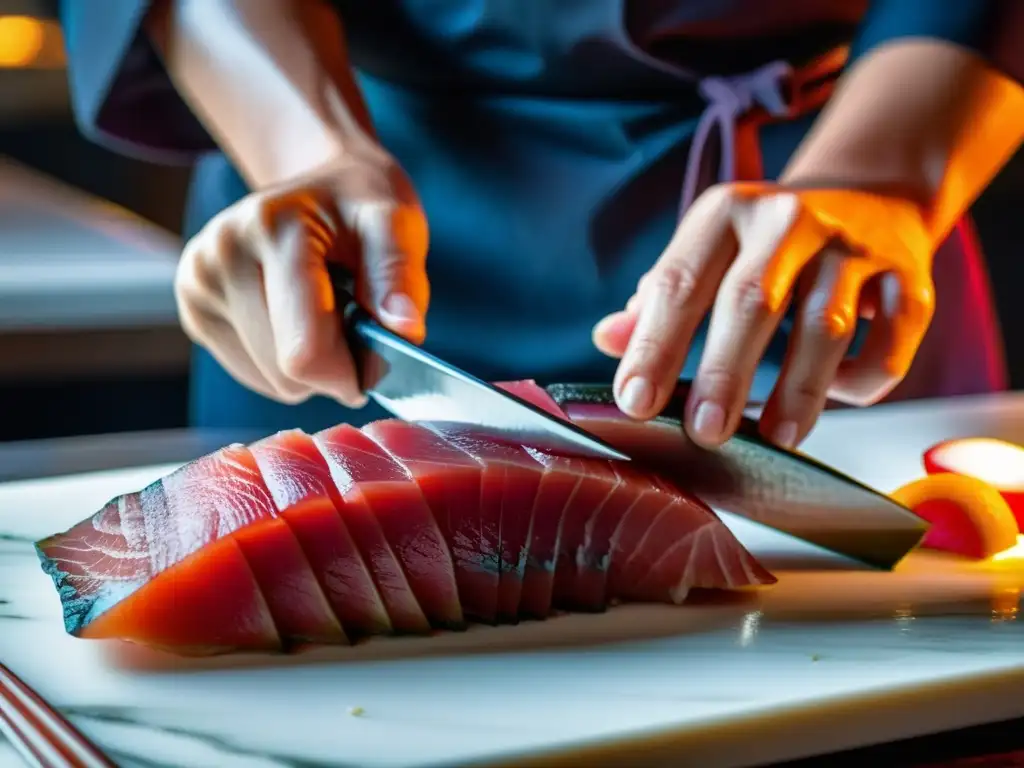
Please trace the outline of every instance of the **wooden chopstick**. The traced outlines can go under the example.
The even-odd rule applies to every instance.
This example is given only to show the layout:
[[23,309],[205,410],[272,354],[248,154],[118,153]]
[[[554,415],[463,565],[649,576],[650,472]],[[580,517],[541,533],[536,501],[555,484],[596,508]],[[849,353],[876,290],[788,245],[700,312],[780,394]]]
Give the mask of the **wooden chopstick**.
[[40,696],[5,666],[0,663],[0,730],[11,742],[28,765],[34,768],[116,768],[115,764]]

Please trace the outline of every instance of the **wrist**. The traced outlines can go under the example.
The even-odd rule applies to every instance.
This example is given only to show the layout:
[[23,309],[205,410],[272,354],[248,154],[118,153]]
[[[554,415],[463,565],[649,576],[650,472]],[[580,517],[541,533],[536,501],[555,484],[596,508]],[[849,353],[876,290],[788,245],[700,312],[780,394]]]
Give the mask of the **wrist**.
[[941,241],[1018,147],[1024,134],[1024,91],[1018,83],[990,67],[977,56],[954,45],[933,41],[908,40],[884,45],[862,58],[843,76],[835,93],[779,179],[782,184],[796,188],[852,189],[897,198],[917,204],[936,244]]
[[332,168],[355,165],[368,166],[387,166],[395,164],[390,155],[378,142],[367,120],[357,120],[338,94],[329,92],[319,105],[296,100],[289,110],[278,110],[265,116],[264,130],[269,139],[265,151],[249,169],[254,187],[265,188],[287,183]]
[[920,150],[911,148],[904,149],[890,145],[880,147],[869,141],[858,142],[848,139],[841,144],[829,146],[807,141],[779,177],[779,184],[792,189],[843,189],[899,198],[927,208],[933,200],[935,187],[934,164],[929,164]]

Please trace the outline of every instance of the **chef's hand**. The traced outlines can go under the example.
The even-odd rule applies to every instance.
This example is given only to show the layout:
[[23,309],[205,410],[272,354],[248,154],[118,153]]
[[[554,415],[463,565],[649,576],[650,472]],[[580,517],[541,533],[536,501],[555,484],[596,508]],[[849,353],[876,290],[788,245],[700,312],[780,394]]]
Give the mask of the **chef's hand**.
[[[854,405],[870,405],[885,396],[906,374],[933,313],[932,247],[918,206],[906,200],[844,190],[789,190],[771,183],[719,185],[708,190],[687,212],[662,257],[640,281],[625,310],[605,317],[594,329],[594,341],[602,352],[621,359],[613,386],[620,409],[637,419],[651,418],[664,408],[675,387],[694,334],[709,308],[712,312],[704,350],[686,406],[686,430],[697,443],[710,447],[720,444],[734,433],[744,410],[758,363],[791,301],[797,302],[797,317],[780,376],[762,414],[761,430],[765,437],[788,448],[797,445],[810,431],[829,397]],[[871,330],[857,358],[844,360],[859,316],[872,318]]]
[[248,387],[278,401],[296,404],[315,394],[327,395],[353,407],[365,403],[339,321],[326,264],[329,260],[343,263],[356,277],[356,298],[386,326],[415,342],[423,340],[429,291],[425,268],[428,234],[425,217],[410,183],[395,161],[381,152],[370,158],[351,158],[286,185],[253,193],[218,215],[187,244],[176,277],[176,295],[182,327],[193,340],[208,349],[231,375]]

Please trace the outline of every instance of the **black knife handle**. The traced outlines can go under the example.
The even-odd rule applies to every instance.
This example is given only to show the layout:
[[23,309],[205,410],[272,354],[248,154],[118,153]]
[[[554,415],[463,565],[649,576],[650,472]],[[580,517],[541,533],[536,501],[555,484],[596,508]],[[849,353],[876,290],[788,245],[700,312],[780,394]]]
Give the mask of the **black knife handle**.
[[327,262],[327,269],[334,294],[340,323],[354,362],[358,379],[363,390],[367,390],[367,361],[368,345],[364,334],[367,327],[376,323],[373,317],[359,305],[354,296],[354,276],[346,267],[336,262]]
[[345,267],[335,262],[327,262],[327,268],[340,318],[347,338],[361,346],[363,345],[361,329],[365,323],[377,324],[372,315],[360,306],[354,296],[354,275]]

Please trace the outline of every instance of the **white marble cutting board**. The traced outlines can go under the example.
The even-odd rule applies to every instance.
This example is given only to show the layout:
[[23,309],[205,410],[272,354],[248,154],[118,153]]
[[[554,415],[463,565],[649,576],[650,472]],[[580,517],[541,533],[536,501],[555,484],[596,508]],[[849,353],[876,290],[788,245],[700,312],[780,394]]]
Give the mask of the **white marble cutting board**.
[[[247,768],[345,766],[531,765],[536,764],[718,766],[752,765],[1024,715],[1024,621],[1016,621],[1024,564],[980,567],[951,559],[915,555],[895,573],[780,573],[780,583],[759,601],[669,608],[619,608],[601,616],[576,616],[508,629],[484,629],[430,639],[390,640],[285,659],[247,659],[183,662],[158,654],[69,638],[63,634],[57,598],[29,543],[85,517],[113,495],[138,488],[170,468],[151,468],[0,485],[0,659],[59,706],[123,766]],[[1024,396],[829,413],[806,446],[807,451],[887,491],[919,475],[921,450],[946,436],[991,435],[1024,441]],[[765,545],[752,528],[736,528],[755,552]],[[0,744],[0,765],[16,764]]]

